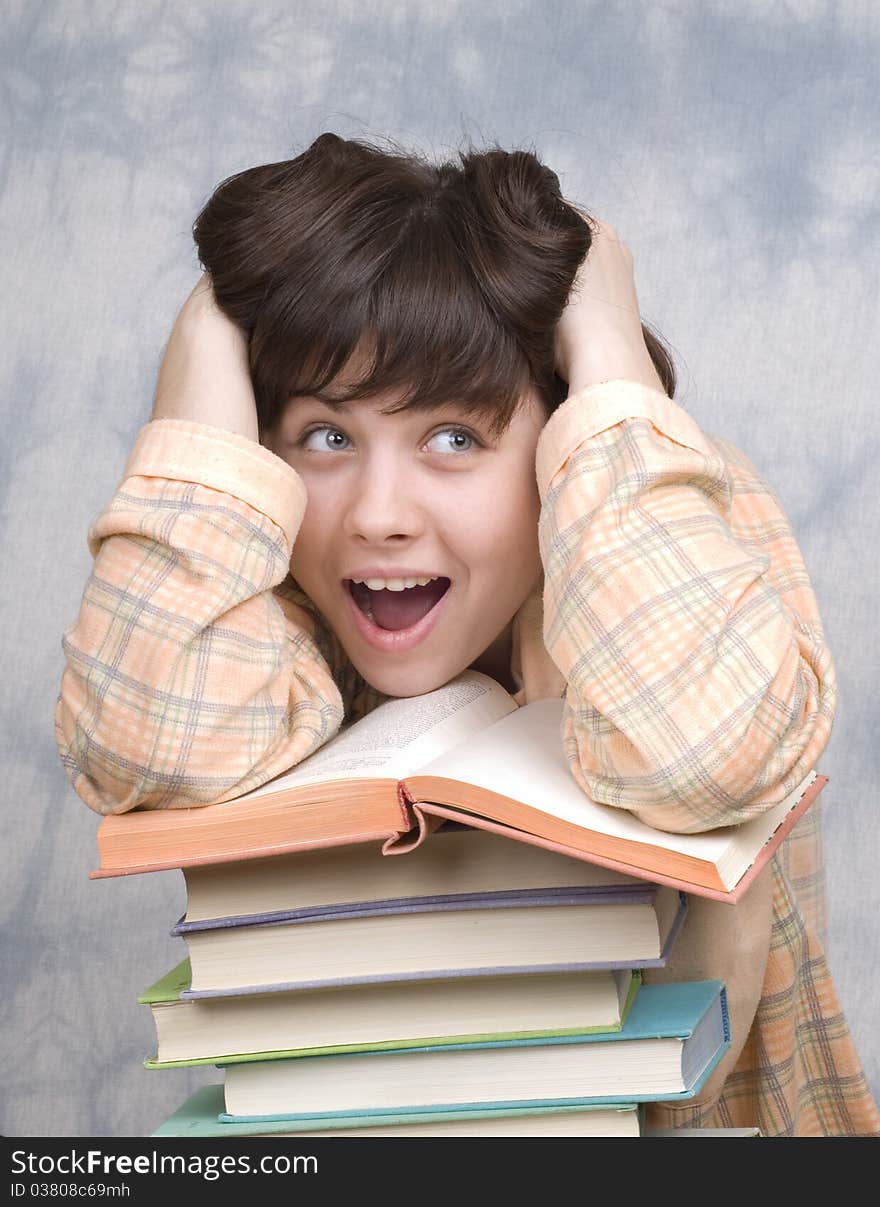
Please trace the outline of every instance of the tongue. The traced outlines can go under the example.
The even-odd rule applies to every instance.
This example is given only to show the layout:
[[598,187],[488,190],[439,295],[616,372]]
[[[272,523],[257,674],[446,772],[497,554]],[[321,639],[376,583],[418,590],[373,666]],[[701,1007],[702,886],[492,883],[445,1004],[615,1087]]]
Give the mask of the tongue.
[[435,605],[445,592],[449,584],[449,579],[437,579],[424,586],[409,588],[399,591],[392,591],[385,589],[374,591],[363,587],[364,597],[358,592],[355,599],[363,607],[361,600],[370,601],[374,623],[382,629],[395,631],[411,627],[427,614]]

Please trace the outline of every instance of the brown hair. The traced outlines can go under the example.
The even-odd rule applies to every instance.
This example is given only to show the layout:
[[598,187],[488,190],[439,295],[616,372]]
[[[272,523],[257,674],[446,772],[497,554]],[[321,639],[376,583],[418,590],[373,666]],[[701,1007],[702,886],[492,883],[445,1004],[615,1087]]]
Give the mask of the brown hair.
[[[591,225],[562,198],[558,177],[529,150],[459,150],[457,162],[430,163],[424,156],[324,133],[294,159],[249,168],[222,181],[192,224],[201,267],[210,273],[219,307],[246,332],[261,435],[274,427],[289,397],[306,394],[353,400],[388,390],[400,395],[389,411],[453,400],[469,404],[501,433],[528,391],[536,390],[550,413],[566,396],[567,386],[554,371],[554,332],[578,268],[591,246]],[[674,395],[675,376],[671,358],[659,339],[643,324],[646,344],[668,395]],[[327,387],[357,350],[365,367],[344,393],[328,394]]]

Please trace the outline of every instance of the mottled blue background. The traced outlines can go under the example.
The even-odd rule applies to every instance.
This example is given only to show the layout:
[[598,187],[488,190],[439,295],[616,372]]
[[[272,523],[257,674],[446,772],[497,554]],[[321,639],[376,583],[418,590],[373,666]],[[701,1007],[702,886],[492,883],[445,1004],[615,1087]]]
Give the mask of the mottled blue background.
[[680,375],[679,399],[703,427],[736,441],[768,477],[788,510],[812,576],[841,680],[835,731],[824,757],[831,965],[875,1095],[880,1087],[880,1047],[876,1023],[880,901],[877,831],[877,506],[878,256],[880,173],[877,91],[880,8],[870,0],[665,0],[664,4],[602,2],[327,0],[167,4],[158,0],[3,0],[0,161],[2,441],[0,448],[3,554],[0,605],[5,874],[2,881],[2,1132],[8,1135],[147,1135],[197,1084],[218,1079],[216,1070],[147,1072],[155,1033],[137,994],[185,953],[167,931],[184,908],[180,872],[89,882],[97,821],[68,786],[54,747],[52,720],[61,668],[61,632],[74,619],[89,567],[86,528],[116,487],[135,433],[148,418],[159,360],[175,314],[199,273],[190,235],[191,220],[221,178],[251,165],[294,156],[322,131],[396,139],[440,157],[454,152],[462,137],[536,150],[559,174],[567,197],[614,223],[633,251],[643,313],[671,343]]

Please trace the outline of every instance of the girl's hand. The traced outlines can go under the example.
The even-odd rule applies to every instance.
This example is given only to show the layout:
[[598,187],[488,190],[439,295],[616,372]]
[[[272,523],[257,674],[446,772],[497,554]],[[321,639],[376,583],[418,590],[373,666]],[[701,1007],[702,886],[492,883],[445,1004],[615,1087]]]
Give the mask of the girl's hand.
[[644,341],[634,278],[632,254],[612,226],[580,212],[594,232],[591,247],[577,274],[556,330],[555,347],[556,372],[568,383],[570,394],[602,381],[622,379],[641,383],[663,391],[663,386]]
[[191,420],[227,429],[258,442],[259,436],[256,406],[249,368],[246,334],[217,307],[210,276],[204,272],[182,306],[166,345],[158,376],[151,419],[174,418]]

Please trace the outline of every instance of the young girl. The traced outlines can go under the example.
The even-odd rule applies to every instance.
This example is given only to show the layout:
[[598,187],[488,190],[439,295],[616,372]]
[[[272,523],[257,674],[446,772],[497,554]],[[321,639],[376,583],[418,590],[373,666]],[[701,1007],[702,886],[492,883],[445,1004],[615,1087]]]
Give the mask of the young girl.
[[[58,749],[76,793],[97,813],[210,805],[243,794],[296,763],[385,698],[430,692],[471,666],[496,677],[522,702],[565,695],[564,746],[574,777],[588,795],[664,830],[687,832],[741,823],[781,799],[815,767],[831,733],[835,673],[804,562],[779,503],[744,455],[727,441],[706,435],[676,402],[670,357],[640,320],[630,252],[612,229],[563,200],[556,176],[530,152],[471,151],[441,165],[325,133],[296,159],[245,171],[220,185],[193,226],[204,274],[177,317],[161,364],[152,419],[138,434],[118,491],[88,533],[94,564],[77,621],[64,635],[65,667],[56,716]],[[759,1126],[765,1135],[878,1134],[880,1125],[821,950],[819,818],[808,814],[738,907],[694,898],[674,959],[655,979],[720,978],[729,986],[732,1047],[696,1103],[651,1108],[656,1125]]]

